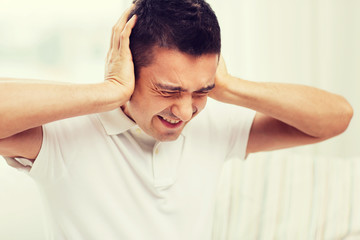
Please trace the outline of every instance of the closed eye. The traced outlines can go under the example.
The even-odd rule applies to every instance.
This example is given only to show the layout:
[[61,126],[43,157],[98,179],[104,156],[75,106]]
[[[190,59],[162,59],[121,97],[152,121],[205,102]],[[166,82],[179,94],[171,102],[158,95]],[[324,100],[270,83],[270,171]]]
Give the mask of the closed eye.
[[193,93],[193,96],[198,97],[203,97],[208,95],[209,91],[197,91]]
[[207,91],[197,91],[193,93],[200,94],[207,94],[211,91],[205,90]]
[[181,93],[180,92],[166,91],[160,91],[160,93],[163,97],[167,98],[177,96]]

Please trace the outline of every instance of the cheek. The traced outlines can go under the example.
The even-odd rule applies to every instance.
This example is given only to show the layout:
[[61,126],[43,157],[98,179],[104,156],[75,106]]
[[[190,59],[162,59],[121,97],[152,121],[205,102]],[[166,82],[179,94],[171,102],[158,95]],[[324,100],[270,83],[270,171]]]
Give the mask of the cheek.
[[147,119],[151,118],[164,112],[166,112],[170,111],[170,109],[173,103],[170,99],[166,99],[156,96],[150,95],[146,95],[148,96],[141,95],[138,99],[137,97],[135,104],[132,105],[138,109],[136,109],[137,113]]
[[130,101],[130,104],[132,104],[133,108],[138,108],[138,111],[146,111],[147,108],[152,105],[154,100],[153,100],[152,96],[149,91],[146,91],[146,87],[145,89],[142,85],[138,85],[140,86],[136,87]]
[[193,105],[197,108],[198,112],[199,112],[205,108],[207,101],[207,97],[203,97],[199,98],[195,98],[193,101]]

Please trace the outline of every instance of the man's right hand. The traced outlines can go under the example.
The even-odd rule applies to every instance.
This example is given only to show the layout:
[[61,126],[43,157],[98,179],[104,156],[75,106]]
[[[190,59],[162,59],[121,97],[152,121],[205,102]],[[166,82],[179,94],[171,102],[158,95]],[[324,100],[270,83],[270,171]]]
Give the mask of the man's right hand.
[[118,21],[113,27],[112,32],[110,48],[108,52],[106,60],[105,75],[105,80],[113,83],[120,87],[118,91],[120,99],[126,99],[126,101],[130,98],[134,90],[135,85],[135,81],[134,66],[131,52],[129,46],[130,41],[129,40],[132,28],[135,26],[136,20],[136,14],[128,21],[127,20],[132,9],[133,9],[134,5],[132,5],[129,9],[125,11]]

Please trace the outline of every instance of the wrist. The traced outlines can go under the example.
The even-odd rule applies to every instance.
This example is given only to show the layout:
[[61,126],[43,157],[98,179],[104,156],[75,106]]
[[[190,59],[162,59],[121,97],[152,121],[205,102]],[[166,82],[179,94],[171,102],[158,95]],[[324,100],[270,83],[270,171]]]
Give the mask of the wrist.
[[215,87],[210,93],[209,95],[210,97],[222,102],[226,102],[229,103],[230,98],[233,93],[233,89],[236,85],[236,81],[239,80],[229,74],[228,74],[220,76],[216,76]]
[[103,93],[104,104],[109,106],[110,110],[114,109],[123,105],[129,100],[132,94],[132,92],[128,91],[126,91],[122,85],[115,81],[103,81],[105,82],[101,83],[102,88],[101,92]]

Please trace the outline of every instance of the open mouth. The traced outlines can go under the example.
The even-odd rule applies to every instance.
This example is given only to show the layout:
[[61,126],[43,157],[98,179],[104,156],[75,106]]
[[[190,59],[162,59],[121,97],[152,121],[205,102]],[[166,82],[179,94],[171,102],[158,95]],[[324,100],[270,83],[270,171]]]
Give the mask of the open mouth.
[[175,128],[181,125],[182,123],[182,121],[181,120],[177,120],[169,119],[165,117],[161,116],[158,115],[158,117],[163,124],[167,127],[171,128]]

